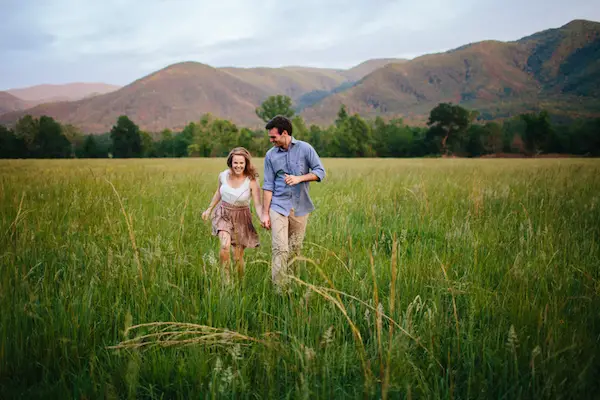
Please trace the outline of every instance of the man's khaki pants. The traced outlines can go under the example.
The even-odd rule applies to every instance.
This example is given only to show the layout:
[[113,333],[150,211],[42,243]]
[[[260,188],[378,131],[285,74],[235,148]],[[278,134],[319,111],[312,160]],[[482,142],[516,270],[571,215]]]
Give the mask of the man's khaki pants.
[[299,217],[295,216],[295,212],[293,208],[287,217],[276,212],[271,209],[269,212],[271,222],[272,238],[272,279],[274,284],[281,288],[287,285],[291,279],[285,276],[289,273],[288,264],[301,250],[305,234],[308,216],[306,215]]

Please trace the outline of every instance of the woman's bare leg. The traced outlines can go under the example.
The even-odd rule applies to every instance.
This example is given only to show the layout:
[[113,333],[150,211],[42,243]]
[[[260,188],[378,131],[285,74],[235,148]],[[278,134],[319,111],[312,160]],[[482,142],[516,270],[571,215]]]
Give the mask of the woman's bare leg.
[[231,265],[230,258],[231,238],[230,234],[224,231],[220,231],[218,235],[220,240],[220,262],[224,275],[224,279],[228,284],[231,280],[230,275],[230,271]]
[[235,246],[233,247],[234,253],[234,258],[236,265],[237,269],[238,277],[240,280],[243,278],[244,272],[244,247],[240,246]]

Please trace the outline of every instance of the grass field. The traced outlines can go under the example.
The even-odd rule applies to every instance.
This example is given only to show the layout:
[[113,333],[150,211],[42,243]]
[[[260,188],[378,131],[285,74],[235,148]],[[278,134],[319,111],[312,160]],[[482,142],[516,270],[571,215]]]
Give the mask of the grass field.
[[290,293],[277,295],[270,282],[270,235],[260,229],[261,248],[248,251],[246,277],[229,287],[223,285],[218,264],[218,243],[200,217],[216,187],[217,173],[226,167],[223,159],[94,160],[0,161],[0,398],[447,398],[594,398],[600,389],[600,160],[548,160],[323,160],[328,173],[326,181],[310,186],[317,210],[310,216],[303,257],[294,263],[296,279]]

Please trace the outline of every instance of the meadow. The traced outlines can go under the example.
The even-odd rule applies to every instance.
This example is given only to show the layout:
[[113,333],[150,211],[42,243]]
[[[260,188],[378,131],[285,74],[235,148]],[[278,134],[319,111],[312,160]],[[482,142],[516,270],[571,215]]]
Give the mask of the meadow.
[[256,223],[262,247],[246,252],[246,274],[229,286],[223,283],[218,262],[218,243],[201,217],[216,187],[217,174],[226,167],[223,159],[178,159],[114,160],[0,160],[0,398],[165,398],[448,398],[595,398],[600,387],[600,161],[589,159],[474,160],[454,159],[323,159],[328,175],[324,182],[310,185],[317,210],[310,216],[302,257],[293,261],[294,283],[286,294],[276,294],[270,281],[270,235]]

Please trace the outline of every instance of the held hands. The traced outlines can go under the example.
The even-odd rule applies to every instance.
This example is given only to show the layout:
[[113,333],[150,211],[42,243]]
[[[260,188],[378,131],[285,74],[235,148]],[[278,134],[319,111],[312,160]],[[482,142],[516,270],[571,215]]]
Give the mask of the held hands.
[[263,212],[263,213],[261,216],[261,226],[268,230],[270,230],[271,226],[270,216],[269,216],[268,212]]
[[293,186],[297,184],[302,182],[301,177],[287,174],[284,175],[284,180],[287,185]]

